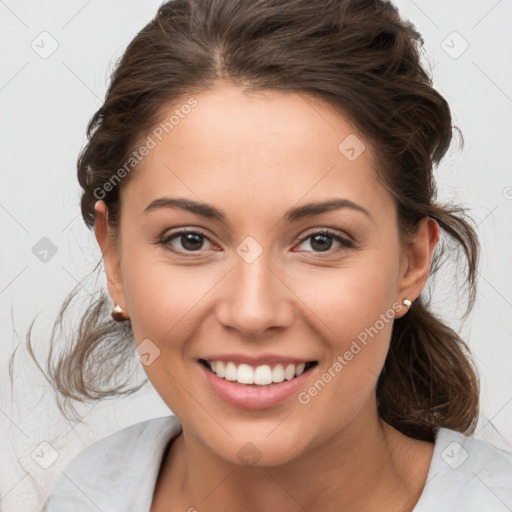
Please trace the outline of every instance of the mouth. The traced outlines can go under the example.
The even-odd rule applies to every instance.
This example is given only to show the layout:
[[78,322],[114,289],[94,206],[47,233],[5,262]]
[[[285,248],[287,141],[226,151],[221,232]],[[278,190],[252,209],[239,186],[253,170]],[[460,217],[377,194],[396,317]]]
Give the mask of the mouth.
[[274,362],[270,364],[251,365],[229,361],[198,359],[198,368],[205,379],[205,383],[215,396],[230,406],[238,409],[257,410],[270,409],[289,402],[293,396],[298,396],[300,390],[308,385],[308,381],[314,378],[315,368],[319,365],[318,361]]
[[280,363],[266,364],[255,366],[242,363],[237,363],[233,361],[215,361],[199,359],[199,363],[203,366],[211,373],[220,379],[245,386],[260,387],[272,387],[279,384],[297,379],[319,364],[317,360],[297,364],[291,363]]

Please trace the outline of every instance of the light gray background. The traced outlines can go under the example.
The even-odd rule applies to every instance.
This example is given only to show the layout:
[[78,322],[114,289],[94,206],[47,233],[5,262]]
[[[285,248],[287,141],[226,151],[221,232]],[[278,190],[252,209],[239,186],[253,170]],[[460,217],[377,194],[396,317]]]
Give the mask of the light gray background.
[[[85,406],[81,409],[82,421],[70,425],[61,416],[45,380],[21,349],[16,359],[13,397],[8,383],[7,362],[15,346],[21,342],[31,319],[40,312],[35,331],[38,355],[42,358],[53,321],[65,294],[90,271],[100,256],[93,234],[87,231],[79,213],[80,190],[76,178],[76,157],[85,140],[86,123],[101,103],[111,65],[134,35],[155,13],[160,1],[82,0],[20,1],[0,0],[0,97],[1,127],[0,163],[1,167],[0,208],[2,260],[0,288],[2,337],[0,356],[0,422],[2,437],[0,456],[0,509],[5,512],[40,511],[45,494],[70,459],[85,446],[132,423],[170,413],[150,386],[134,397]],[[455,143],[438,171],[439,199],[459,201],[468,207],[478,226],[483,252],[479,275],[480,283],[476,307],[463,326],[454,316],[459,310],[446,270],[434,304],[435,310],[464,334],[474,354],[482,380],[482,412],[476,436],[512,450],[512,213],[511,129],[512,113],[511,25],[512,0],[477,0],[462,2],[439,0],[400,0],[396,4],[424,36],[429,65],[433,68],[435,85],[450,103],[456,125],[462,129],[467,144],[461,153]],[[56,254],[44,263],[31,250],[45,236],[58,248]],[[39,466],[36,454],[49,448],[44,442],[50,443],[58,457],[46,470]],[[52,45],[59,44],[55,52],[47,57]],[[90,281],[83,286],[92,290],[96,284]],[[104,273],[96,286],[104,286]]]

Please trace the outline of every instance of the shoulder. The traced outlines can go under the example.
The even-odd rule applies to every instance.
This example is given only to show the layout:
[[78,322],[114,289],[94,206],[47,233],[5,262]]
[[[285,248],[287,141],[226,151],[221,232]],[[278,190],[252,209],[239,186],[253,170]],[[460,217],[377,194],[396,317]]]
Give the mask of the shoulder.
[[169,416],[147,420],[130,426],[95,442],[78,453],[63,471],[50,493],[45,504],[45,512],[62,512],[66,511],[81,512],[100,509],[104,511],[127,510],[135,505],[135,509],[149,509],[154,488],[160,467],[162,456],[169,441],[181,433],[181,426],[176,417]]
[[440,428],[436,436],[434,452],[424,490],[414,512],[422,512],[435,509],[439,511],[463,510],[467,512],[477,511],[496,512],[512,509],[512,452],[501,449],[483,440],[470,437],[450,429]]

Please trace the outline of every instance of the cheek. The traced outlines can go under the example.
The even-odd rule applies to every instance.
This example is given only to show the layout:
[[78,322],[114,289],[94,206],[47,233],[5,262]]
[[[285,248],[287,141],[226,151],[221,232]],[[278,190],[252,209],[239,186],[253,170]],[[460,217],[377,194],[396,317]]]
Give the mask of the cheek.
[[370,397],[374,391],[388,352],[395,312],[390,301],[389,290],[385,283],[368,280],[372,286],[364,286],[364,281],[355,279],[354,275],[349,279],[325,280],[324,292],[312,291],[310,299],[320,313],[320,318],[316,321],[315,330],[321,331],[326,356],[318,370],[316,378],[311,380],[309,386],[301,390],[297,396],[297,406],[301,412],[312,418],[324,418],[320,436],[314,423],[304,422],[301,427],[301,435],[314,437],[318,443],[322,443],[325,438],[335,434],[342,425],[349,424],[362,409],[370,410],[364,406],[372,403]]
[[[363,255],[356,256],[339,268],[312,269],[307,272],[299,270],[289,278],[297,295],[306,306],[314,313],[313,318],[319,326],[323,325],[322,332],[326,332],[326,337],[332,340],[338,340],[339,349],[343,349],[348,340],[355,339],[361,333],[375,324],[387,335],[386,325],[391,324],[395,311],[393,305],[395,301],[398,279],[398,267],[395,263],[396,255],[385,262],[385,253],[376,254],[370,251]],[[385,326],[379,320],[382,314],[386,316]]]
[[[346,268],[332,269],[325,273],[318,272],[310,273],[295,282],[299,283],[298,295],[305,305],[304,311],[310,309],[314,314],[309,315],[314,329],[323,340],[326,357],[319,376],[321,380],[314,389],[307,390],[303,401],[315,401],[313,408],[321,408],[339,402],[339,396],[351,396],[351,401],[339,403],[338,414],[350,414],[349,409],[358,407],[375,385],[387,355],[396,309],[395,299],[398,271],[393,256],[385,262],[383,253],[378,254],[368,253],[347,263]],[[322,395],[320,399],[314,397]]]
[[135,250],[128,252],[123,261],[123,285],[128,308],[130,313],[132,328],[137,342],[147,338],[154,340],[158,345],[165,344],[169,349],[173,344],[179,346],[180,340],[198,326],[196,315],[203,301],[214,286],[219,277],[216,272],[206,266],[180,266],[169,263],[165,256],[156,254],[154,250]]
[[[182,384],[187,381],[187,375],[192,369],[191,346],[186,341],[193,338],[201,325],[201,319],[197,317],[201,310],[201,304],[215,283],[212,271],[208,272],[197,267],[174,266],[160,256],[155,257],[150,251],[146,252],[133,250],[123,261],[123,283],[127,305],[130,313],[133,334],[140,353],[144,371],[155,389],[174,412],[184,414],[183,407]],[[143,353],[149,353],[149,360],[144,360]]]

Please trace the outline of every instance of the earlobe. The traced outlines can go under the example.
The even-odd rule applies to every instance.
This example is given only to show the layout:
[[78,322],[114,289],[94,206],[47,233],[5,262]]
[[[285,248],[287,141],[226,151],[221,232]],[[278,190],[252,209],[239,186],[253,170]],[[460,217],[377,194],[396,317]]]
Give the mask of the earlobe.
[[110,296],[115,304],[120,304],[126,311],[125,304],[124,291],[122,285],[120,260],[118,247],[113,238],[108,220],[108,210],[105,202],[100,200],[95,203],[95,236],[101,251],[104,264],[107,281],[107,288]]
[[[400,280],[398,302],[403,303],[404,298],[412,302],[419,296],[427,281],[429,274],[434,251],[439,239],[439,225],[435,219],[431,217],[424,217],[420,222],[416,233],[413,239],[406,244],[405,251],[406,265]],[[404,305],[404,315],[409,309]],[[403,316],[400,313],[397,317]]]

